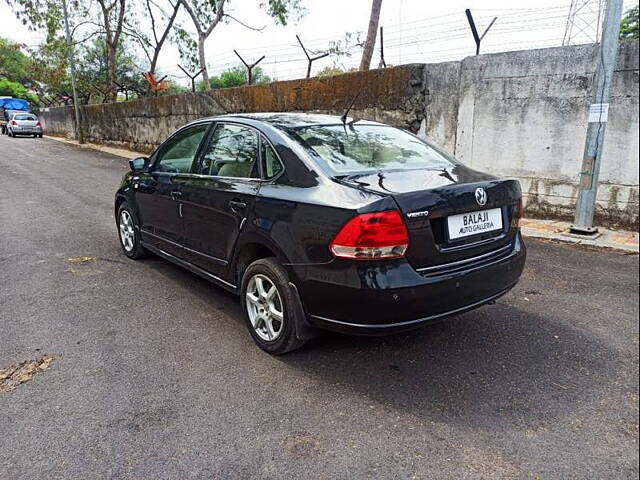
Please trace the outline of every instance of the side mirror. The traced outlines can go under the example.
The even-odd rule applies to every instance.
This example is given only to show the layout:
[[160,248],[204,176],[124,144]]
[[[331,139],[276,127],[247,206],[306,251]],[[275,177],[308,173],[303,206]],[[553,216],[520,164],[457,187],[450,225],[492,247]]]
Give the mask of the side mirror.
[[135,172],[141,172],[145,170],[146,170],[149,165],[149,158],[147,157],[138,157],[133,159],[129,160],[129,164],[132,171]]

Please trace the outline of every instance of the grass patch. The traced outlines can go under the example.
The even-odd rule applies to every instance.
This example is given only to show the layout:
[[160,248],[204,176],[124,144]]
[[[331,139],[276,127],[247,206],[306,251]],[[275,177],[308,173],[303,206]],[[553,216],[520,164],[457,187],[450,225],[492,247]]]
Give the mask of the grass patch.
[[98,259],[97,257],[89,256],[81,256],[77,257],[70,257],[66,258],[67,263],[82,265],[93,263],[96,263]]

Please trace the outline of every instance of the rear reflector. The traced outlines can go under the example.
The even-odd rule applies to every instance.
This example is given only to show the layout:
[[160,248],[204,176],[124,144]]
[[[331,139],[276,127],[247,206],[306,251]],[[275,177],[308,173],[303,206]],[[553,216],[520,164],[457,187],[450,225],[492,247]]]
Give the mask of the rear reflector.
[[409,245],[409,235],[403,219],[398,210],[357,215],[344,225],[331,244],[331,251],[336,257],[356,259],[386,259],[403,257]]

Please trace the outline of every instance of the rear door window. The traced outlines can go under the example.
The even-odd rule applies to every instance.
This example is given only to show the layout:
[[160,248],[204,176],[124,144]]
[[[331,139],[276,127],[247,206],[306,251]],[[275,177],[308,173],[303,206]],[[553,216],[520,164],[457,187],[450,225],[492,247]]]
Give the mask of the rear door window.
[[238,125],[221,123],[217,125],[211,138],[204,150],[199,173],[212,176],[236,178],[259,178],[257,165],[258,151],[258,135],[256,131],[248,127]]

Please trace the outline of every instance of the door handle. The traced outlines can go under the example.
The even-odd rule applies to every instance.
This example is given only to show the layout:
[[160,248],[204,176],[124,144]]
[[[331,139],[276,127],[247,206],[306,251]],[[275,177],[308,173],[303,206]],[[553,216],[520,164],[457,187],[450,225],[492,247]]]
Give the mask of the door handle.
[[231,211],[235,212],[239,212],[245,209],[246,209],[247,205],[246,203],[238,201],[229,201],[228,205]]
[[170,195],[173,200],[178,200],[181,196],[182,198],[182,192],[174,190],[170,192]]

